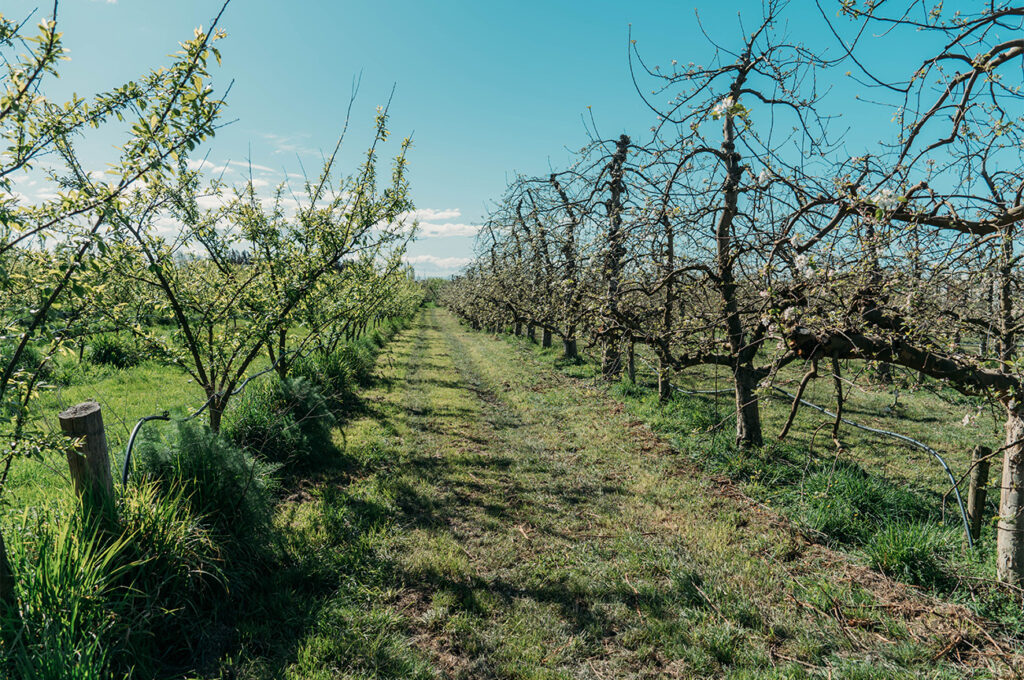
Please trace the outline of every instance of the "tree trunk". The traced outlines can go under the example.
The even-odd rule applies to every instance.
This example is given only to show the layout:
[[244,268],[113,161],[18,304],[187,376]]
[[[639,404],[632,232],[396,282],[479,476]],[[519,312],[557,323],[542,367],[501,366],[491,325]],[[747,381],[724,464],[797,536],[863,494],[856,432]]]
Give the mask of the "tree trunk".
[[278,345],[276,371],[282,380],[287,377],[290,362],[286,358],[287,348],[287,329],[279,329],[277,341]]
[[[624,238],[622,231],[623,195],[625,191],[624,172],[623,168],[630,143],[630,137],[622,134],[616,145],[616,151],[607,167],[609,172],[609,197],[605,204],[609,220],[607,236],[607,248],[604,259],[605,295],[603,314],[607,326],[616,323],[619,312],[619,289],[625,253]],[[605,379],[614,379],[621,370],[621,358],[619,350],[619,336],[617,331],[611,332],[606,329],[603,338],[602,373]]]
[[1007,447],[1004,453],[1001,486],[1000,513],[997,528],[997,575],[1000,581],[1013,585],[1024,585],[1024,512],[1021,507],[1024,500],[1024,441],[1024,406],[1014,399],[1009,405],[1006,426],[1006,439]]
[[564,359],[576,359],[578,356],[577,340],[574,336],[573,338],[563,338]]
[[975,541],[979,540],[984,519],[990,463],[989,456],[992,452],[988,447],[979,445],[974,448],[972,455],[971,471],[967,509],[971,536]]
[[518,337],[522,336],[522,322],[517,320],[514,325],[514,336]]
[[627,374],[630,383],[635,384],[636,382],[635,353],[635,342],[631,337],[628,342],[628,353]]
[[536,342],[536,338],[535,327],[532,322],[527,324],[527,338],[532,342]]
[[621,369],[621,356],[618,350],[615,340],[606,340],[604,344],[602,358],[602,374],[605,379],[610,380],[614,379],[619,373]]
[[673,391],[669,369],[663,362],[659,362],[658,373],[658,387],[659,401],[663,403],[671,399]]
[[735,375],[735,385],[737,425],[737,442],[742,448],[759,447],[763,445],[763,441],[758,401],[756,394],[756,383],[754,371],[750,366],[741,365],[736,368]]
[[210,429],[218,434],[221,428],[223,415],[227,405],[219,398],[212,399],[208,408],[209,416],[208,420]]
[[545,328],[542,333],[542,348],[550,348],[552,345],[552,334],[549,329]]

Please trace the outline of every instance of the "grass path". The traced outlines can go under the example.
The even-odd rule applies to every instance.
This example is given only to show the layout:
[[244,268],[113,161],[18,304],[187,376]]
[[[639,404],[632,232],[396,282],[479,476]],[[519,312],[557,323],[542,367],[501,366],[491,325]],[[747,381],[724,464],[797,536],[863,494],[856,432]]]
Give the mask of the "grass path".
[[772,512],[745,498],[726,482],[702,476],[596,386],[554,370],[527,348],[462,328],[445,310],[432,309],[392,342],[379,364],[380,383],[365,394],[366,412],[344,429],[342,464],[308,480],[281,508],[280,522],[294,538],[292,548],[304,577],[281,597],[307,596],[293,620],[280,623],[282,643],[268,646],[266,629],[251,633],[271,660],[249,665],[251,676],[282,677],[630,678],[637,677],[823,678],[1000,677],[1003,670],[979,626],[963,609],[939,605],[801,538]]

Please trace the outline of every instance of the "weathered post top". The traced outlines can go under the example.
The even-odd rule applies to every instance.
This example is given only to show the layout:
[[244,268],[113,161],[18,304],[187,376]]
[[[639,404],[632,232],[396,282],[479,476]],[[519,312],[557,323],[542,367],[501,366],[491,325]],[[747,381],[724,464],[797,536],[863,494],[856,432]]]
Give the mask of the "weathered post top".
[[57,415],[63,432],[70,435],[87,435],[103,430],[101,410],[99,404],[92,401],[74,405]]

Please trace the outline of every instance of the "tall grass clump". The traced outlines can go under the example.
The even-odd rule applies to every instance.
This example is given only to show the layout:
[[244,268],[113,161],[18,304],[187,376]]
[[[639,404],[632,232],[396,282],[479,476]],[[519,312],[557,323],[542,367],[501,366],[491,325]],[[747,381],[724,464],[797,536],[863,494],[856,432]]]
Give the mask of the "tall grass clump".
[[127,489],[119,504],[120,526],[113,528],[89,520],[78,502],[69,510],[26,511],[17,518],[8,541],[8,552],[16,579],[16,607],[0,614],[6,650],[4,676],[35,680],[151,677],[190,668],[211,610],[225,592],[217,546],[180,489],[164,495],[153,483]]
[[254,540],[266,536],[270,524],[274,494],[277,488],[275,474],[280,466],[260,459],[205,426],[192,422],[182,422],[163,439],[148,438],[138,445],[137,465],[143,477],[156,485],[164,495],[183,494],[195,514],[205,517],[217,540],[226,539],[236,546],[254,547]]
[[111,366],[118,368],[128,368],[138,365],[141,361],[141,354],[131,339],[115,334],[108,334],[97,335],[90,343],[87,358],[89,362],[96,365]]
[[189,668],[198,656],[208,622],[215,618],[227,592],[221,552],[202,515],[195,513],[183,487],[170,487],[166,491],[152,481],[128,487],[120,505],[120,517],[124,535],[130,539],[124,551],[133,565],[127,576],[129,585],[124,594],[132,609],[132,645],[136,664],[148,659],[156,666],[176,671]]
[[335,420],[326,400],[317,385],[302,376],[282,379],[275,377],[255,384],[242,394],[226,427],[226,435],[235,444],[260,459],[288,465],[303,464],[332,449],[332,430]]
[[346,363],[354,384],[358,386],[366,386],[371,384],[376,357],[379,347],[370,342],[369,338],[364,338],[338,349],[340,360]]
[[8,534],[8,554],[16,580],[17,607],[2,613],[5,644],[8,650],[5,661],[7,676],[35,680],[54,680],[68,678],[79,680],[98,680],[115,677],[116,659],[126,649],[118,642],[130,629],[129,608],[123,596],[123,580],[135,565],[128,558],[128,538],[108,539],[84,525],[80,509],[68,515],[53,511],[22,514]]
[[889,524],[873,535],[864,548],[872,567],[890,576],[920,586],[939,587],[949,578],[943,563],[952,554],[951,546],[958,543],[957,528],[942,527],[932,523],[912,522]]
[[332,352],[316,352],[300,358],[291,367],[292,376],[302,378],[318,386],[332,411],[337,414],[342,412],[350,407],[355,397],[354,389],[356,382],[345,353],[338,351]]

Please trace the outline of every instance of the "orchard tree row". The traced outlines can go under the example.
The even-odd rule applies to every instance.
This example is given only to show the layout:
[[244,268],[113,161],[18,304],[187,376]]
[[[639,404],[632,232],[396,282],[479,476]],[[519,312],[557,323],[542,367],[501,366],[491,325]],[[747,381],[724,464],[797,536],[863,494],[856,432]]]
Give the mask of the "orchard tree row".
[[[407,139],[400,143],[388,174],[378,177],[381,151],[388,139],[387,108],[378,109],[373,139],[354,172],[340,169],[340,138],[315,176],[306,178],[298,188],[282,183],[271,196],[261,196],[253,179],[236,185],[202,175],[205,159],[192,156],[218,129],[225,104],[211,80],[211,63],[220,61],[218,16],[207,31],[197,30],[166,65],[91,99],[52,100],[47,95],[65,57],[54,5],[53,14],[35,26],[0,16],[0,139],[0,426],[4,443],[0,467],[0,490],[16,460],[68,449],[68,441],[34,417],[32,406],[44,384],[48,365],[64,354],[79,354],[93,339],[114,333],[130,338],[146,357],[181,367],[204,392],[203,415],[213,432],[219,431],[225,409],[259,363],[286,377],[297,360],[316,352],[327,354],[383,319],[407,316],[419,306],[422,295],[402,257],[414,230],[405,220],[411,208],[406,172]],[[83,141],[97,134],[121,136],[120,157],[100,166],[78,154]],[[7,601],[11,584],[0,539],[0,597]]]
[[[603,375],[611,379],[621,370],[623,347],[644,346],[656,358],[662,399],[671,395],[671,374],[706,365],[720,366],[733,376],[737,445],[757,448],[765,442],[758,403],[783,367],[802,366],[800,392],[817,376],[838,376],[842,359],[865,361],[878,381],[889,380],[895,367],[904,367],[968,395],[989,398],[1006,413],[998,536],[998,575],[1004,582],[1024,583],[1024,376],[1020,355],[1024,166],[1022,162],[1024,7],[1002,2],[980,3],[969,14],[920,2],[822,2],[818,8],[770,0],[756,25],[746,24],[739,41],[717,41],[708,64],[649,66],[631,43],[633,78],[655,121],[649,134],[592,140],[566,169],[515,179],[493,211],[479,240],[477,258],[446,292],[446,304],[477,326],[559,338],[568,357],[576,357],[581,345],[599,350]],[[797,13],[820,10],[830,34],[796,41],[787,20]],[[843,102],[869,102],[887,114],[866,130],[864,120],[843,118]]]

